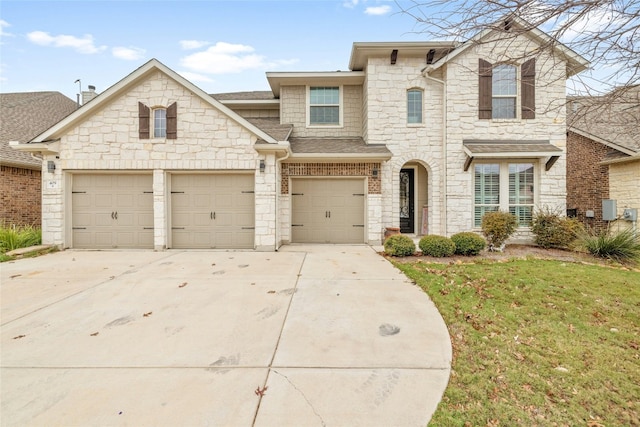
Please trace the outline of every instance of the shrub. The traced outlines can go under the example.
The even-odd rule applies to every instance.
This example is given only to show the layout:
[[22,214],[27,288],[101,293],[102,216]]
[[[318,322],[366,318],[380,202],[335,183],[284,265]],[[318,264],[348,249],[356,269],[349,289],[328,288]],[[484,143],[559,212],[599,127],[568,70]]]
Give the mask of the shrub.
[[436,257],[446,257],[451,256],[455,253],[456,247],[453,241],[449,238],[437,235],[428,235],[421,238],[419,242],[419,246],[423,254],[426,255]]
[[451,238],[451,239],[455,245],[455,254],[462,255],[477,255],[485,248],[486,244],[485,240],[477,234],[472,232],[463,232],[455,234]]
[[31,226],[23,226],[19,227],[13,225],[9,226],[3,223],[4,224],[0,224],[0,252],[4,253],[15,249],[38,245],[41,243],[41,229]]
[[500,211],[495,211],[484,214],[481,224],[482,232],[486,239],[489,246],[489,250],[498,250],[515,231],[517,226],[517,221],[515,216],[511,213]]
[[534,213],[531,225],[531,230],[535,236],[533,241],[539,246],[545,248],[568,248],[577,237],[577,233],[582,229],[582,225],[577,219],[564,217],[559,214],[548,209],[544,209]]
[[640,235],[630,229],[614,232],[608,229],[600,232],[589,232],[583,231],[579,232],[576,247],[584,249],[593,255],[598,257],[611,259],[619,262],[640,263]]
[[392,256],[408,256],[414,254],[416,249],[415,244],[411,238],[405,235],[400,234],[396,234],[389,237],[384,241],[384,245],[385,253]]

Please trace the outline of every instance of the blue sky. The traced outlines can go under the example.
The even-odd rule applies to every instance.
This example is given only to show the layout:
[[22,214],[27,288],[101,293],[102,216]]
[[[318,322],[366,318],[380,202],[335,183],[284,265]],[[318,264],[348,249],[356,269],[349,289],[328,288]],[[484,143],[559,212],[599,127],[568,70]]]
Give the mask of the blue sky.
[[401,41],[420,40],[426,38],[417,31],[413,18],[400,12],[394,1],[380,0],[216,1],[49,1],[3,0],[0,4],[0,92],[58,91],[75,100],[80,85],[75,80],[80,79],[83,91],[89,85],[95,86],[100,93],[152,58],[156,58],[209,93],[268,89],[265,71],[324,71],[347,70],[352,43],[356,41]]

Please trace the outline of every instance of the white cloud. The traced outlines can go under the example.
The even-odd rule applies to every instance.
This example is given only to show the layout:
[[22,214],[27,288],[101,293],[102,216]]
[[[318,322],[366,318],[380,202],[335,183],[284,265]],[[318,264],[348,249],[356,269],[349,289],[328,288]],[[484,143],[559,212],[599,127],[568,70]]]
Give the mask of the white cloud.
[[217,74],[238,73],[250,69],[263,68],[265,65],[265,58],[252,52],[255,50],[250,46],[238,44],[232,44],[223,42],[219,42],[204,51],[191,54],[181,59],[180,64],[189,69],[194,71],[212,74]]
[[133,47],[113,47],[112,52],[113,56],[119,59],[128,60],[137,60],[142,58],[145,56],[146,50],[141,48]]
[[89,34],[86,34],[81,38],[69,35],[60,35],[54,36],[50,35],[46,32],[40,31],[35,31],[27,34],[27,38],[33,43],[43,46],[64,47],[69,47],[74,49],[78,52],[84,54],[94,54],[103,51],[108,47],[105,46],[96,46],[94,43],[93,36]]
[[346,0],[343,2],[343,6],[351,9],[355,8],[359,3],[359,0]]
[[204,75],[187,71],[181,71],[177,73],[179,74],[183,77],[191,82],[214,82],[214,80]]
[[376,15],[374,16],[384,15],[390,12],[391,10],[391,6],[387,5],[381,5],[383,6],[367,7],[365,10],[365,14],[370,15]]
[[9,36],[13,37],[14,35],[10,33],[4,31],[4,29],[11,26],[8,22],[5,21],[0,19],[0,36],[5,37]]
[[192,50],[201,48],[210,44],[211,43],[206,41],[192,40],[180,40],[180,45],[183,50]]

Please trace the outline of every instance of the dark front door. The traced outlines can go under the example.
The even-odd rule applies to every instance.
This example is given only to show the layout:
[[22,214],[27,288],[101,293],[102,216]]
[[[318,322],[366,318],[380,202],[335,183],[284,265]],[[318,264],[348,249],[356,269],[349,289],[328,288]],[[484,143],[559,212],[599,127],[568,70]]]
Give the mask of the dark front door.
[[400,172],[400,221],[400,232],[411,234],[415,232],[414,225],[414,169],[402,169]]

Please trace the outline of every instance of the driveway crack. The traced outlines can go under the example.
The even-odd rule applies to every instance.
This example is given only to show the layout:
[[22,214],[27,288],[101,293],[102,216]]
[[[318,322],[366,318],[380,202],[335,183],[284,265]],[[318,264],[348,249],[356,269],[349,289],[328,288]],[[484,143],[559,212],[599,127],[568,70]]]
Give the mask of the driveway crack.
[[322,426],[327,427],[325,422],[319,413],[318,413],[313,405],[302,390],[297,387],[287,376],[281,373],[276,370],[272,369],[271,371],[285,379],[303,398],[316,416],[317,416],[320,421]]

